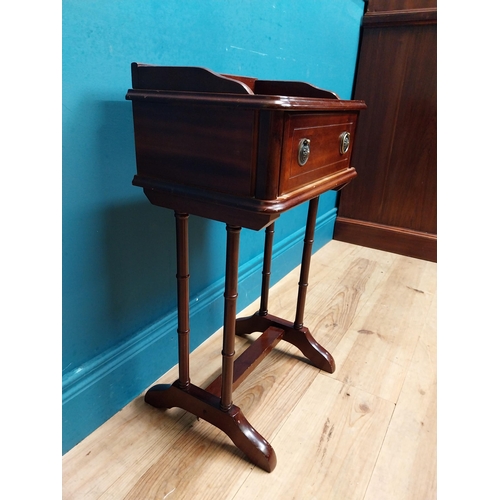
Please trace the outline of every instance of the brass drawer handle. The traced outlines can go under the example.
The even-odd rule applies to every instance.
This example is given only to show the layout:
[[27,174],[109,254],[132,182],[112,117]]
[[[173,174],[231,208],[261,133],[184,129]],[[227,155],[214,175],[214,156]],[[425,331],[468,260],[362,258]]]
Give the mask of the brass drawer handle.
[[350,133],[346,131],[339,135],[340,145],[340,153],[341,155],[345,154],[349,150],[350,142]]
[[309,158],[310,152],[310,139],[304,138],[300,140],[299,145],[298,152],[298,156],[297,160],[300,166],[301,166],[305,165]]

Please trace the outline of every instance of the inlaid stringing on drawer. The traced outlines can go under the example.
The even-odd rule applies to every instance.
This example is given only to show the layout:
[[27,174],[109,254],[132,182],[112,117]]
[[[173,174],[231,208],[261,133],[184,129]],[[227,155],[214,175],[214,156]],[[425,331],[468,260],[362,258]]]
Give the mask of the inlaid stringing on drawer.
[[[286,118],[284,133],[280,189],[280,194],[288,192],[349,167],[356,116],[350,113],[322,114],[311,114],[289,114]],[[348,145],[345,153],[341,148],[342,142],[345,150]],[[303,154],[298,154],[302,146]]]

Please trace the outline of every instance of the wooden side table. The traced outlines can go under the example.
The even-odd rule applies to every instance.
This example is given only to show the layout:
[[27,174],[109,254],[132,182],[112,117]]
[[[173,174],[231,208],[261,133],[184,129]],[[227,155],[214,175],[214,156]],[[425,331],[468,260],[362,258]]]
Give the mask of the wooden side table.
[[[313,337],[303,322],[310,264],[319,196],[327,190],[339,190],[357,175],[350,161],[358,115],[365,105],[362,101],[342,101],[334,93],[300,82],[263,81],[254,78],[216,74],[204,68],[155,66],[132,63],[132,86],[125,98],[132,101],[137,167],[133,184],[142,188],[151,203],[174,210],[176,220],[179,376],[172,385],[155,385],[146,392],[145,401],[158,408],[179,407],[219,427],[252,462],[270,473],[276,467],[276,455],[270,444],[255,430],[232,400],[232,391],[247,377],[281,340],[292,343],[317,367],[331,373],[335,370],[334,359]],[[191,383],[189,371],[189,291],[188,224],[189,213],[224,222],[227,230],[227,238],[222,361],[221,375],[204,390]],[[281,213],[307,200],[309,204],[295,318],[293,322],[268,314],[268,300],[275,221]],[[252,317],[236,319],[238,279],[239,238],[242,227],[266,231],[260,308]],[[262,332],[261,336],[235,360],[235,335],[245,335],[254,332]]]

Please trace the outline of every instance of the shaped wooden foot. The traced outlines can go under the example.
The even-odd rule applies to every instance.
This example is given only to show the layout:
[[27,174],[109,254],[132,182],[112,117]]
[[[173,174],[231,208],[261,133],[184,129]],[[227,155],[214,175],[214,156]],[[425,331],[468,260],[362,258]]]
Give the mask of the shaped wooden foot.
[[282,339],[296,346],[306,358],[310,360],[313,365],[329,373],[335,372],[335,364],[332,355],[318,343],[311,334],[308,328],[302,327],[299,329],[295,328],[293,323],[269,314],[261,315],[257,312],[252,316],[244,318],[238,318],[236,321],[236,334],[240,336],[255,332],[263,332],[272,327],[283,329],[284,333]]
[[157,408],[165,408],[179,407],[214,425],[224,432],[233,442],[249,459],[253,463],[267,472],[271,472],[276,467],[276,456],[273,448],[251,425],[246,419],[239,407],[232,405],[226,412],[220,409],[220,398],[192,384],[184,390],[179,387],[178,380],[171,385],[163,384],[154,386],[147,391],[144,401]]

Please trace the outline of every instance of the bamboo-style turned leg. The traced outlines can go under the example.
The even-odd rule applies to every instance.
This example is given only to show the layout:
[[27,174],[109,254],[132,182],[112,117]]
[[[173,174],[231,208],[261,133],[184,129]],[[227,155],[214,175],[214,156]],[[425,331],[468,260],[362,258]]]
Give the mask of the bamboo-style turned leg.
[[319,200],[319,196],[310,200],[309,205],[304,242],[301,266],[300,277],[298,285],[299,286],[296,311],[296,316],[294,324],[294,328],[300,330],[303,326],[303,322],[309,275],[311,257],[314,240],[315,227]]
[[222,354],[222,370],[221,401],[220,406],[223,411],[228,411],[232,404],[233,375],[235,348],[235,334],[236,308],[238,280],[239,240],[241,227],[226,225],[227,235],[226,268],[225,282],[224,303],[223,345]]
[[269,228],[269,232],[266,231],[266,237],[264,254],[262,290],[260,310],[252,316],[238,319],[236,323],[236,335],[243,335],[255,332],[264,332],[270,328],[282,329],[284,333],[281,339],[296,346],[311,363],[321,369],[331,373],[335,371],[335,364],[331,354],[316,341],[307,328],[303,326],[303,322],[310,266],[319,198],[313,198],[309,203],[302,259],[295,319],[293,323],[267,313],[267,301],[270,278],[270,267],[272,256],[272,236],[274,232],[274,223]]
[[177,258],[177,273],[176,277],[177,281],[178,313],[178,344],[179,366],[179,388],[186,389],[189,385],[190,381],[189,374],[189,336],[190,332],[189,319],[189,272],[188,249],[188,214],[176,212],[176,236]]
[[264,316],[268,314],[268,304],[271,272],[272,250],[275,224],[274,222],[266,228],[265,235],[265,242],[263,263],[262,278],[261,297],[259,315]]
[[159,384],[150,388],[145,395],[145,401],[153,406],[161,409],[179,407],[211,423],[223,431],[241,451],[245,453],[250,461],[270,473],[276,467],[276,456],[272,447],[251,425],[237,406],[232,401],[235,345],[235,330],[238,270],[239,244],[240,227],[227,226],[226,284],[225,289],[224,325],[222,357],[222,372],[219,385],[221,392],[204,390],[191,383],[189,377],[189,294],[188,239],[188,215],[176,213],[178,319],[179,379],[171,385]]
[[[148,389],[145,398],[146,402],[158,408],[180,407],[213,424],[227,434],[239,449],[243,451],[253,463],[269,472],[276,467],[276,456],[272,447],[248,422],[241,411],[232,401],[232,392],[281,339],[293,344],[316,366],[331,373],[335,370],[333,359],[327,351],[317,343],[303,323],[305,303],[318,202],[318,198],[310,201],[304,242],[295,323],[268,314],[268,296],[270,280],[274,223],[267,227],[262,278],[262,292],[260,310],[251,317],[236,320],[236,307],[238,284],[238,268],[240,227],[227,225],[226,279],[224,297],[224,319],[221,375],[204,390],[191,383],[189,375],[189,292],[188,239],[188,214],[176,213],[178,320],[179,362],[179,379],[171,385],[161,384]],[[255,342],[235,361],[235,334],[242,335],[256,331],[265,333]]]

